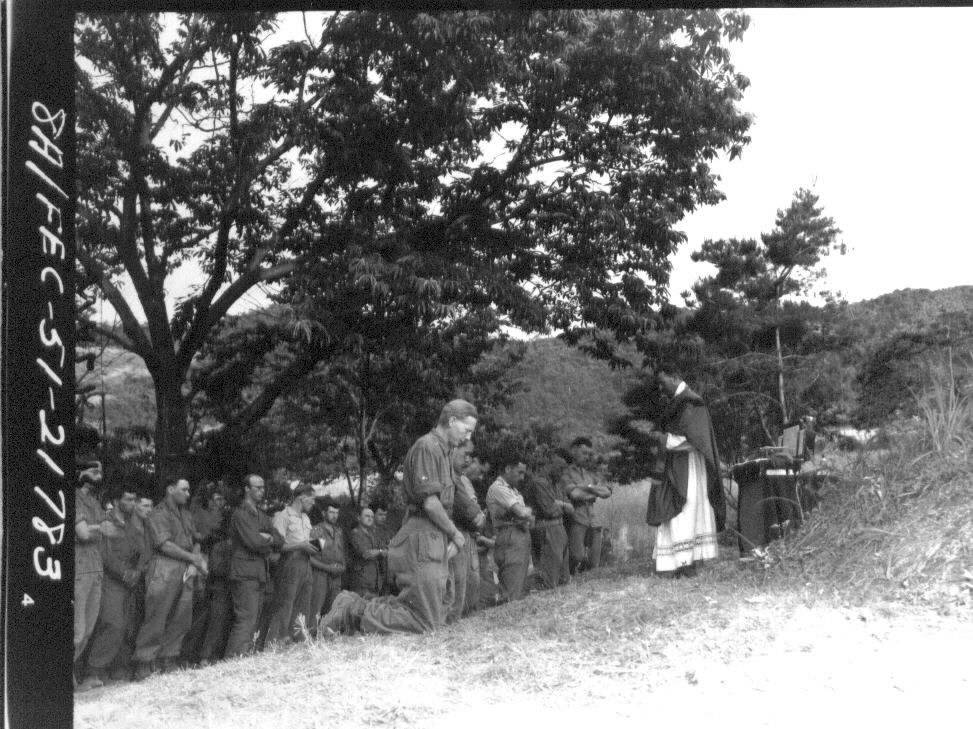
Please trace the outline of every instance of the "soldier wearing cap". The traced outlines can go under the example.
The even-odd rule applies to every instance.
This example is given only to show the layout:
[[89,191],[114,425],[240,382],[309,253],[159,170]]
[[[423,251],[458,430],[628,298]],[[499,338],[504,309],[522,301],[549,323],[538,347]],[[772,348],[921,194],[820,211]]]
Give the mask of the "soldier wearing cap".
[[391,634],[427,632],[443,626],[454,596],[450,578],[449,560],[465,545],[465,539],[451,518],[454,502],[458,499],[462,508],[467,508],[464,495],[457,493],[449,451],[467,441],[476,427],[477,411],[473,405],[463,400],[454,400],[445,405],[435,428],[414,443],[404,460],[403,489],[407,509],[403,525],[391,542],[389,553],[389,567],[400,590],[399,595],[375,598],[368,601],[352,592],[342,592],[321,624],[335,632],[354,632]]
[[[82,465],[79,471],[75,507],[75,568],[74,591],[74,658],[76,662],[81,657],[93,632],[99,615],[102,592],[103,566],[101,547],[102,537],[117,537],[117,530],[109,519],[96,494],[102,483],[101,462],[91,461]],[[103,683],[97,676],[89,676],[78,688],[82,690],[100,687]]]
[[267,644],[282,640],[289,635],[296,640],[301,637],[300,620],[302,615],[306,626],[310,627],[311,617],[312,571],[310,559],[318,554],[318,550],[311,541],[312,526],[308,515],[315,501],[311,485],[294,482],[290,494],[290,503],[274,515],[272,522],[274,529],[282,536],[281,561],[278,565],[271,611],[266,639]]

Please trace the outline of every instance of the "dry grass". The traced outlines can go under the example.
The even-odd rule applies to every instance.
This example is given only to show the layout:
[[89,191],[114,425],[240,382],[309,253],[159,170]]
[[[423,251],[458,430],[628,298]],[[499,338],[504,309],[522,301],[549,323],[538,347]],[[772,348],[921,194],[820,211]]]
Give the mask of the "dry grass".
[[608,524],[613,547],[613,556],[616,562],[627,562],[634,559],[646,559],[651,556],[655,535],[655,529],[648,526],[645,521],[645,517],[651,483],[647,480],[620,486],[616,485],[607,505]]
[[931,447],[930,435],[921,422],[912,421],[891,427],[889,449],[862,453],[832,473],[820,507],[812,513],[801,530],[770,546],[769,559],[781,574],[828,585],[861,598],[878,595],[932,604],[946,610],[952,605],[973,605],[973,461],[968,450],[937,452]]
[[[917,625],[937,637],[948,631],[973,638],[973,624],[946,617],[931,625],[923,615],[890,607],[854,607],[823,586],[799,587],[760,568],[728,559],[709,566],[694,580],[660,580],[641,563],[608,570],[572,585],[477,615],[429,636],[339,638],[151,678],[142,683],[110,687],[76,697],[75,724],[78,728],[157,729],[172,727],[253,729],[269,726],[296,729],[371,727],[521,726],[531,723],[570,726],[609,721],[613,727],[644,725],[646,715],[657,721],[673,721],[691,706],[706,706],[705,720],[718,719],[722,711],[744,712],[748,703],[766,701],[791,688],[805,701],[809,680],[821,679],[814,690],[849,691],[848,681],[890,668],[876,654],[878,637],[895,650]],[[872,664],[836,676],[841,653],[849,651]],[[948,683],[954,703],[963,692]],[[944,649],[962,652],[952,639]]]

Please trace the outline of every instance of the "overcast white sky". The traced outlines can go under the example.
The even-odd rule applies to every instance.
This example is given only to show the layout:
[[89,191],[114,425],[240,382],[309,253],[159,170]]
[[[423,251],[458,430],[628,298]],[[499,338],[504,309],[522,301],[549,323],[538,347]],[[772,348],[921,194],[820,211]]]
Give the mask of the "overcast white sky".
[[752,9],[752,23],[742,42],[730,46],[737,69],[752,79],[741,106],[755,116],[750,143],[739,160],[719,165],[726,201],[698,212],[681,225],[689,240],[674,260],[670,291],[676,297],[707,270],[688,256],[707,238],[755,237],[772,229],[777,209],[787,207],[796,188],[814,186],[826,213],[835,219],[851,252],[828,260],[829,288],[840,290],[850,302],[870,298],[901,288],[940,288],[973,283],[973,230],[970,223],[973,163],[973,8],[816,9]]
[[[850,253],[828,259],[826,288],[839,291],[850,301],[866,299],[902,288],[938,288],[973,283],[970,216],[973,162],[973,8],[815,9],[751,9],[752,23],[743,40],[730,46],[735,65],[752,80],[741,106],[755,116],[750,142],[739,159],[716,164],[727,199],[721,204],[698,211],[679,226],[689,238],[674,259],[669,293],[674,303],[681,303],[680,293],[708,270],[704,264],[694,264],[688,255],[707,238],[756,237],[772,229],[777,209],[786,208],[798,187],[814,187],[826,214],[834,218]],[[198,274],[188,270],[172,278],[169,294],[183,294],[187,284],[199,281]],[[259,295],[244,298],[244,309],[261,301]]]

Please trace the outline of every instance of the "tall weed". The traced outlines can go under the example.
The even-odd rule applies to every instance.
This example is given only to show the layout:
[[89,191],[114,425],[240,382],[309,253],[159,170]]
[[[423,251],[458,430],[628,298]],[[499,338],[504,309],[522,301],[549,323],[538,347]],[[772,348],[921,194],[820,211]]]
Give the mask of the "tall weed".
[[964,393],[954,368],[952,350],[948,350],[943,361],[932,361],[927,364],[926,385],[921,393],[913,393],[930,447],[935,453],[949,455],[958,449],[965,450],[970,446],[973,427],[973,403],[969,389]]

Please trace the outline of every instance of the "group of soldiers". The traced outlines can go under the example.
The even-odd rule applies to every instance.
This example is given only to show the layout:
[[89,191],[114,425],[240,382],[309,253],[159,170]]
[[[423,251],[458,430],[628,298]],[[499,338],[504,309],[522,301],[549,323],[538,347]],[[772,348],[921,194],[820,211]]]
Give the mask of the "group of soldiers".
[[[165,483],[165,497],[157,505],[124,484],[112,492],[108,514],[98,496],[102,470],[97,462],[84,464],[79,473],[76,507],[75,650],[77,689],[86,690],[116,679],[141,678],[182,665],[197,665],[323,635],[418,633],[431,631],[487,606],[523,598],[531,589],[548,589],[567,583],[579,570],[599,567],[607,522],[605,506],[613,490],[592,466],[592,441],[580,436],[536,473],[527,473],[528,455],[513,448],[494,455],[492,465],[473,449],[471,437],[477,425],[477,409],[464,399],[446,403],[434,428],[414,442],[402,464],[401,496],[405,505],[401,528],[391,533],[384,503],[360,508],[348,536],[339,525],[339,503],[318,503],[311,485],[294,482],[287,492],[285,505],[271,517],[265,510],[265,481],[254,473],[243,478],[241,503],[229,512],[222,492],[208,492],[197,510],[190,506],[190,483],[181,477]],[[658,381],[669,402],[652,437],[666,458],[663,479],[650,490],[646,521],[658,528],[654,553],[657,574],[692,576],[695,563],[717,556],[716,535],[723,528],[724,511],[713,428],[703,401],[677,376],[660,371]],[[483,489],[487,473],[496,474],[480,502],[474,482]]]
[[[100,463],[88,462],[81,469],[76,493],[74,643],[76,690],[85,691],[111,682],[141,678],[183,665],[205,665],[224,657],[238,656],[290,637],[291,612],[305,616],[305,628],[313,636],[318,625],[308,617],[327,608],[344,583],[363,592],[382,590],[382,561],[390,536],[385,527],[388,511],[384,503],[362,508],[348,539],[338,525],[339,505],[335,501],[316,502],[309,486],[297,485],[284,506],[271,517],[265,512],[265,482],[258,474],[248,474],[242,481],[242,502],[230,511],[224,491],[205,487],[191,505],[189,481],[174,477],[165,486],[165,497],[157,504],[128,483],[102,493]],[[316,524],[312,529],[308,515],[314,510]]]
[[[180,666],[199,665],[317,636],[320,616],[328,614],[344,586],[361,601],[376,599],[404,604],[422,580],[395,561],[403,543],[390,528],[386,503],[374,503],[358,508],[353,529],[339,527],[339,502],[317,498],[311,485],[297,482],[288,487],[283,508],[267,514],[264,478],[252,473],[243,478],[241,503],[229,510],[225,490],[202,485],[193,499],[187,479],[171,478],[158,505],[133,486],[121,484],[103,495],[100,464],[94,460],[81,466],[76,501],[75,651],[77,690],[84,691],[117,681],[139,679]],[[459,538],[441,545],[448,571],[435,617],[410,615],[404,624],[421,632],[489,606],[522,598],[527,592],[566,583],[577,569],[599,566],[604,518],[593,506],[612,492],[591,467],[593,444],[586,438],[575,439],[569,451],[554,457],[542,473],[528,475],[523,454],[502,455],[484,499],[478,499],[475,484],[482,488],[492,465],[474,451],[470,437],[443,448],[434,430],[430,436],[438,450],[407,456],[403,479],[407,494],[418,484],[439,490],[440,506]],[[414,500],[407,504],[402,533],[409,534],[409,521],[428,521]],[[534,576],[528,585],[529,563],[534,562]],[[452,504],[442,494],[449,487]],[[430,484],[430,473],[440,480]]]

